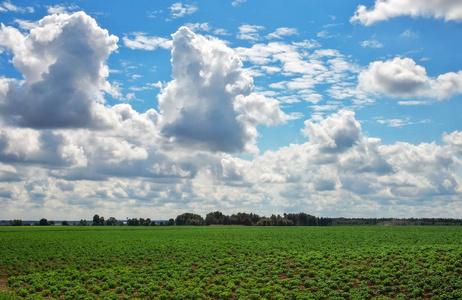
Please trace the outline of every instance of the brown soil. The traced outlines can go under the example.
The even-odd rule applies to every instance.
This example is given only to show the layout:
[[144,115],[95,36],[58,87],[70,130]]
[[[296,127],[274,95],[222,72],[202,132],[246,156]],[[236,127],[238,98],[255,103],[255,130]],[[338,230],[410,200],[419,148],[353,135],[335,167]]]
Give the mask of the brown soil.
[[8,277],[7,275],[6,266],[2,265],[0,265],[0,291],[7,291],[6,285],[7,287],[7,281]]

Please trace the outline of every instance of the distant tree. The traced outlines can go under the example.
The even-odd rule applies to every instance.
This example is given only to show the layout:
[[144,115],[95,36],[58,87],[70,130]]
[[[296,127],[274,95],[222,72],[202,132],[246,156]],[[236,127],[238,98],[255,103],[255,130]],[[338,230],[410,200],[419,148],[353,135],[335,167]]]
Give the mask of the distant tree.
[[151,224],[151,220],[152,219],[148,218],[144,221],[143,226],[150,226]]
[[22,226],[24,225],[22,221],[23,220],[17,219],[16,219],[11,222],[11,226]]
[[159,226],[164,226],[164,222],[162,220],[160,223],[159,221]]
[[45,226],[49,225],[47,219],[43,218],[39,221],[39,226]]
[[61,225],[64,226],[69,226],[69,225],[68,221],[64,221],[66,220],[62,221]]
[[55,223],[52,219],[52,221],[50,221],[49,220],[48,225],[55,225]]
[[105,226],[106,224],[105,219],[102,215],[99,220],[99,225],[101,226]]
[[99,226],[100,224],[100,218],[98,214],[95,214],[93,218],[92,226]]
[[168,226],[174,226],[175,224],[175,220],[172,218],[168,220],[167,225]]
[[87,220],[83,219],[81,219],[79,223],[79,226],[87,226],[88,223]]
[[206,225],[219,225],[217,224],[224,225],[225,223],[225,217],[222,212],[218,211],[214,212],[211,212],[206,215],[205,221]]
[[136,218],[132,218],[134,219],[128,219],[127,224],[129,226],[139,226],[140,224],[139,220]]
[[155,221],[151,221],[150,227],[151,226],[155,226],[156,225]]
[[113,217],[109,217],[107,221],[106,219],[106,225],[109,226],[114,226],[119,225],[119,222]]
[[175,224],[178,226],[187,225],[205,225],[205,221],[202,216],[198,215],[199,214],[188,213],[184,213],[182,214],[177,216],[175,220]]
[[271,223],[270,219],[266,218],[262,218],[255,224],[258,226],[270,226],[271,224]]

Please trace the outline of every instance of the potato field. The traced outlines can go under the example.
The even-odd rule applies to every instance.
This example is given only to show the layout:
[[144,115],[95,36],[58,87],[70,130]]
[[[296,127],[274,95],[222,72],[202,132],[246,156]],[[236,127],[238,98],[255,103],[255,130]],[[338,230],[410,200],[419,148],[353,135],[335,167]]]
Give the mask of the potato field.
[[362,227],[262,227],[227,226],[191,227],[187,226],[125,227],[34,226],[30,227],[0,227],[0,299],[462,299],[462,226]]

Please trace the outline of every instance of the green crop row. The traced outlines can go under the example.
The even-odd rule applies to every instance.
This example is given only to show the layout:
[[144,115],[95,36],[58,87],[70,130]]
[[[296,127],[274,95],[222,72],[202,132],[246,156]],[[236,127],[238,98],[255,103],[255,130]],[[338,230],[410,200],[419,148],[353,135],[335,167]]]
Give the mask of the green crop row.
[[21,227],[0,228],[0,290],[0,299],[217,299],[458,299],[462,298],[462,228],[456,227],[260,227],[214,226],[206,227]]

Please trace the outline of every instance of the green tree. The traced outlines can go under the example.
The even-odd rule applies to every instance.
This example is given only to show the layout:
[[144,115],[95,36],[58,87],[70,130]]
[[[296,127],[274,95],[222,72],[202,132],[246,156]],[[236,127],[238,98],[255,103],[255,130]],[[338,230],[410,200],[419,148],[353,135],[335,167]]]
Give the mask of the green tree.
[[136,218],[132,218],[134,219],[128,219],[127,221],[127,225],[130,226],[138,226],[140,225],[140,221]]
[[61,225],[64,226],[69,226],[69,225],[68,221],[64,220],[65,221],[62,221]]
[[190,213],[184,213],[182,214],[177,216],[174,222],[177,226],[188,225],[205,225],[205,221],[201,215]]
[[95,214],[93,218],[92,226],[99,226],[100,224],[100,218],[98,214]]
[[109,217],[107,221],[106,219],[106,225],[109,226],[114,226],[119,225],[119,222],[113,217]]
[[16,219],[11,222],[11,226],[22,226],[24,225],[22,221],[23,220],[17,219]]
[[39,221],[39,226],[45,226],[49,225],[47,219],[43,218]]
[[81,219],[79,223],[79,226],[87,226],[88,223],[87,220],[83,219]]

